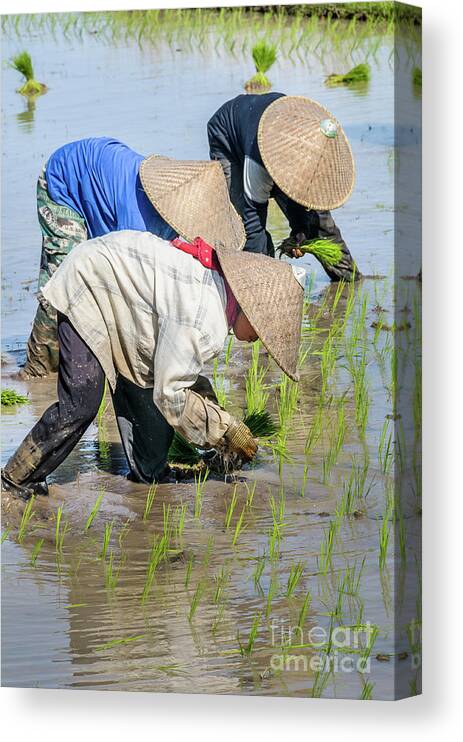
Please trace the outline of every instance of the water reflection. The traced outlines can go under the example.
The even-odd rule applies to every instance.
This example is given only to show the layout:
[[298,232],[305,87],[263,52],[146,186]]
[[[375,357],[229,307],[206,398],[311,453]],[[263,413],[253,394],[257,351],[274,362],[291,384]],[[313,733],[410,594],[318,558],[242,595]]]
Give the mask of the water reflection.
[[30,132],[33,130],[34,118],[35,114],[36,102],[37,96],[32,97],[28,97],[25,101],[26,109],[15,115],[20,127],[23,131]]

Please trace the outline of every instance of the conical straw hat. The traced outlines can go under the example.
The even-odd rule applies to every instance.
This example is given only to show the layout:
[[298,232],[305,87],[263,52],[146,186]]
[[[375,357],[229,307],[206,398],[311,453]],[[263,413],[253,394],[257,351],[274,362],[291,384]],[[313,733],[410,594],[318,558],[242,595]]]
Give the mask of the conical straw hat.
[[229,199],[228,190],[223,170],[219,162],[201,161],[181,161],[154,155],[143,160],[140,166],[140,177],[143,188],[151,202],[160,214],[183,238],[192,241],[198,236],[213,246],[218,240],[231,250],[241,250],[245,242],[245,233],[242,221]]
[[270,104],[261,117],[258,130],[258,146],[264,165],[277,185],[289,198],[310,209],[329,210],[340,206],[350,197],[355,181],[355,168],[352,152],[346,136],[341,126],[328,110],[313,100],[297,96],[283,96]]
[[300,341],[304,290],[296,277],[290,264],[259,254],[248,252],[233,252],[217,244],[216,250],[223,272],[238,303],[264,345],[281,369],[292,379],[299,381],[297,369]]

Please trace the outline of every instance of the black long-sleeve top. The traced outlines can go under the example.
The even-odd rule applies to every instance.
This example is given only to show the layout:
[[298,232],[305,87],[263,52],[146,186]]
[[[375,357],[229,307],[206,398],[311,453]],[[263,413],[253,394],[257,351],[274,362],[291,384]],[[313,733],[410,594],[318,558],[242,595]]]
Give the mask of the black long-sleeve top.
[[261,95],[242,94],[224,104],[210,119],[207,126],[211,159],[230,162],[230,192],[232,200],[243,220],[247,238],[245,250],[262,253],[268,253],[268,236],[266,230],[266,225],[269,197],[274,198],[288,220],[292,237],[301,231],[308,236],[313,230],[312,222],[314,213],[293,201],[282,192],[274,182],[265,167],[260,154],[257,138],[260,119],[267,107],[278,98],[283,97],[282,93],[269,93]]

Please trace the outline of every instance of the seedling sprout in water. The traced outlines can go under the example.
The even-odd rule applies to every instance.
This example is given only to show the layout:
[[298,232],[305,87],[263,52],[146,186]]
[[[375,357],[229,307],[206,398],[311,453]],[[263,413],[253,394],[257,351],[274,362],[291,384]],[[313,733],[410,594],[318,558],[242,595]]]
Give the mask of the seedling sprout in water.
[[24,539],[28,529],[31,520],[35,513],[33,509],[35,498],[33,495],[26,504],[22,515],[18,532],[18,543],[22,543]]
[[353,68],[348,72],[344,74],[331,74],[326,79],[326,84],[330,86],[341,85],[353,85],[361,83],[366,84],[370,78],[370,68],[368,64],[362,63]]
[[28,97],[35,97],[46,92],[47,88],[44,84],[39,82],[34,79],[34,72],[31,58],[29,53],[25,51],[13,57],[10,62],[10,66],[22,75],[24,79],[23,85],[17,89],[17,92]]
[[103,497],[103,492],[100,492],[90,513],[87,519],[85,527],[85,531],[89,530],[99,510]]
[[5,389],[1,391],[1,406],[13,406],[25,404],[29,403],[28,397],[18,394],[15,390],[11,389]]
[[269,70],[276,60],[276,46],[262,39],[255,44],[252,50],[252,55],[256,70],[256,74],[244,85],[247,92],[257,92],[270,88],[271,84],[265,73]]

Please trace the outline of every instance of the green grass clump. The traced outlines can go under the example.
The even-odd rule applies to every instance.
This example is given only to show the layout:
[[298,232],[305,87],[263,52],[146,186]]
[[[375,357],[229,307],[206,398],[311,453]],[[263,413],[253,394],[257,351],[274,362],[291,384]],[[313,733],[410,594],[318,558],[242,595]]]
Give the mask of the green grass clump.
[[12,58],[10,63],[11,67],[21,74],[25,81],[21,87],[17,89],[17,92],[23,95],[30,97],[40,95],[45,92],[47,88],[44,84],[39,82],[34,79],[34,72],[31,58],[29,52],[24,51]]
[[347,73],[343,75],[337,74],[331,74],[326,79],[326,84],[331,85],[346,84],[365,83],[369,81],[370,77],[370,68],[368,64],[362,63],[353,68]]
[[413,84],[417,87],[422,87],[422,71],[419,67],[415,67],[413,70],[412,76]]
[[30,401],[27,397],[16,393],[16,391],[12,389],[5,389],[1,391],[1,406],[11,406],[23,404],[26,404]]
[[244,85],[246,90],[266,89],[271,87],[271,84],[265,73],[269,70],[276,60],[276,46],[267,42],[262,39],[255,44],[252,49],[252,55],[256,70],[256,74]]
[[342,257],[342,251],[340,245],[328,239],[314,239],[302,243],[298,248],[304,253],[313,255],[326,265],[333,266],[339,263]]

